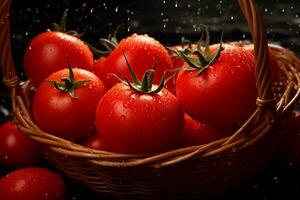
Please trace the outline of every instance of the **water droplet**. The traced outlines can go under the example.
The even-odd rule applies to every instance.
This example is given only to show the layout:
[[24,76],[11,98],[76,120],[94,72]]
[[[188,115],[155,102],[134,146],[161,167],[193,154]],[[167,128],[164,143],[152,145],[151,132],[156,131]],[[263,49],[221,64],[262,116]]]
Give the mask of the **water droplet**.
[[268,8],[265,8],[264,11],[266,14],[268,12]]
[[230,19],[233,20],[234,20],[234,16],[231,16]]
[[161,3],[166,4],[166,1],[164,0],[163,1],[163,2]]
[[92,14],[94,12],[94,8],[91,8],[90,13]]
[[178,6],[178,1],[175,1],[174,7],[177,8]]
[[282,9],[281,12],[284,13],[285,13],[285,9]]
[[25,35],[28,36],[29,32],[28,30],[26,33],[25,31]]
[[119,7],[118,5],[115,9],[115,12],[118,12],[119,11]]
[[83,3],[82,6],[83,7],[85,8],[87,5],[87,3]]
[[164,13],[159,14],[162,16],[164,16]]

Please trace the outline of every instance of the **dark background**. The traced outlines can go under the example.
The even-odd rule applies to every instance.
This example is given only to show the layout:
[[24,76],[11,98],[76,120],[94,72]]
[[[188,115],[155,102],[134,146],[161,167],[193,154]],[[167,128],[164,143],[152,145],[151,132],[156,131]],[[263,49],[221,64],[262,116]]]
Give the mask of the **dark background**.
[[[13,0],[10,18],[11,22],[11,32],[12,50],[17,71],[21,79],[25,80],[26,78],[22,71],[22,59],[25,48],[33,37],[50,27],[51,22],[58,22],[65,8],[69,8],[68,29],[88,30],[82,39],[98,47],[97,38],[106,37],[114,30],[117,25],[123,25],[118,35],[120,39],[136,32],[142,34],[146,33],[167,45],[179,44],[182,35],[195,41],[200,37],[199,23],[209,25],[213,42],[217,42],[223,28],[225,32],[224,40],[228,41],[246,39],[250,39],[247,26],[236,1],[228,0],[151,0],[142,0],[138,1],[128,0],[113,0],[101,1],[91,0],[87,1],[65,0],[48,0],[38,1],[28,0],[24,1],[18,0]],[[275,155],[266,170],[250,184],[240,189],[237,193],[228,195],[223,199],[259,199],[263,200],[274,199],[300,199],[300,177],[292,162],[282,166]],[[267,28],[269,42],[280,44],[300,54],[300,3],[296,0],[257,0]],[[75,184],[65,177],[69,189],[67,199],[96,199],[95,195],[83,186]],[[6,120],[7,111],[10,110],[10,103],[7,91],[1,82],[0,87],[0,98],[1,122]],[[45,163],[45,167],[52,167]]]

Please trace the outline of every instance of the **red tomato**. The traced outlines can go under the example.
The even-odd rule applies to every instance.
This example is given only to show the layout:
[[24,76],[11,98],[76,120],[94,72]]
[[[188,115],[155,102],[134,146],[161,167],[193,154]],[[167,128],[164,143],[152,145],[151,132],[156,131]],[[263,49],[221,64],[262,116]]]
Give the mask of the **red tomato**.
[[52,172],[46,169],[38,168],[24,168],[12,172],[0,180],[0,199],[5,200],[63,200],[65,192],[65,186],[63,180],[59,176]]
[[6,167],[13,168],[21,167],[30,166],[37,164],[40,160],[41,156],[40,151],[37,144],[32,141],[27,135],[18,130],[16,126],[10,121],[0,126],[0,164]]
[[[103,66],[99,67],[96,62],[95,67],[96,67],[95,72],[98,77],[103,81],[105,85],[108,89],[115,85],[119,81],[114,77],[108,74],[113,73],[120,75],[121,72],[128,77],[132,81],[124,55],[124,52],[130,64],[134,70],[140,80],[147,69],[152,69],[155,64],[156,66],[156,74],[154,80],[155,85],[159,83],[165,70],[173,67],[171,59],[167,51],[162,44],[147,35],[140,35],[134,34],[129,37],[122,40],[119,44],[110,54],[103,62]],[[175,87],[172,85],[172,81],[169,81],[168,87]]]
[[176,87],[176,94],[179,102],[184,108],[187,114],[198,121],[200,121],[208,125],[218,127],[229,127],[243,122],[252,114],[256,107],[256,103],[257,91],[255,81],[254,68],[254,59],[252,54],[242,48],[232,45],[223,45],[224,49],[221,53],[219,58],[211,65],[199,76],[195,76],[198,72],[198,70],[188,71],[180,71],[177,78]]
[[[103,70],[103,66],[104,68],[103,63],[106,59],[106,57],[100,57],[100,58],[94,61],[94,67],[95,71],[103,71],[104,69]],[[97,69],[97,68],[101,68],[102,69]]]
[[[33,116],[37,125],[44,131],[63,138],[71,140],[79,139],[87,136],[95,131],[95,113],[96,107],[100,99],[105,94],[105,88],[103,83],[97,76],[90,72],[82,69],[73,68],[74,76],[74,82],[77,82],[81,80],[85,80],[87,81],[75,89],[74,91],[76,98],[72,97],[68,92],[58,90],[51,84],[47,81],[44,81],[38,88],[33,100]],[[69,69],[65,69],[54,73],[47,78],[47,80],[53,80],[58,82],[65,77],[69,77]]]
[[86,69],[93,72],[93,56],[87,45],[79,39],[73,36],[60,32],[44,32],[36,37],[32,39],[32,40],[26,50],[23,62],[24,69],[27,76],[32,81],[34,86],[38,87],[46,77],[55,72],[59,70],[67,67],[66,56],[70,57],[75,67]]
[[281,163],[282,164],[288,167],[290,167],[296,169],[299,173],[300,171],[300,111],[294,111],[290,113],[287,113],[283,118],[280,129],[281,133],[278,147],[279,151],[279,156]]
[[177,147],[182,140],[182,133],[184,120],[183,116],[183,112],[177,101],[176,97],[166,89],[162,89],[160,92],[153,94],[144,94],[133,90],[126,85],[120,83],[116,85],[107,92],[98,104],[96,114],[96,125],[97,129],[102,135],[103,140],[109,147],[113,151],[123,153],[150,153],[166,151]]
[[206,144],[225,137],[230,135],[228,130],[220,130],[216,128],[206,125],[193,119],[189,116],[186,113],[184,119],[185,117],[184,134],[184,139],[186,144],[189,145],[197,145]]
[[102,150],[107,151],[108,149],[108,147],[104,144],[102,138],[98,135],[100,134],[95,134],[95,135],[88,137],[82,144],[83,146],[93,149],[98,150]]

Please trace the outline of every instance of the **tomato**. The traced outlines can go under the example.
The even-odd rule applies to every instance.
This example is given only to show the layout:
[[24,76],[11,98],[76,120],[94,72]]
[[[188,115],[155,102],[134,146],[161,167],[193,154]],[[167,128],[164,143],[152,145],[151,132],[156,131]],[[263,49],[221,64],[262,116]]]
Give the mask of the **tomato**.
[[135,91],[125,84],[121,83],[117,84],[106,93],[100,101],[97,107],[96,116],[96,125],[98,132],[100,132],[104,142],[113,152],[128,153],[153,153],[166,151],[178,147],[182,140],[182,133],[184,120],[183,116],[183,112],[177,101],[176,97],[170,92],[164,88],[157,93],[151,94],[147,94]]
[[95,134],[95,135],[89,137],[85,140],[83,141],[82,145],[89,148],[97,150],[103,150],[107,151],[108,149],[108,148],[103,141],[99,134]]
[[[73,84],[70,84],[70,77],[69,81],[62,80],[60,84],[64,84],[70,89],[74,88],[74,84],[81,83],[73,90],[73,94],[69,90],[69,92],[55,88],[49,81],[50,80],[58,82],[66,77],[71,76],[71,72],[67,69],[61,70],[50,75],[38,88],[33,100],[33,117],[36,124],[44,131],[69,140],[76,140],[87,136],[95,131],[95,112],[97,104],[106,91],[103,83],[96,75],[86,70],[74,68],[73,70],[74,76]],[[86,82],[80,82],[83,80]],[[71,95],[76,95],[75,97]]]
[[10,168],[14,168],[28,166],[32,166],[36,164],[40,161],[41,156],[40,151],[38,145],[31,140],[26,134],[22,132],[17,129],[16,125],[10,121],[0,126],[0,165]]
[[185,113],[184,120],[185,118],[184,132],[183,130],[184,140],[186,145],[196,145],[207,144],[216,140],[229,136],[230,131],[226,130],[221,130],[214,127],[209,126],[200,122],[196,121],[186,114]]
[[240,47],[233,45],[223,45],[224,49],[213,63],[207,67],[199,76],[199,70],[196,69],[187,71],[185,70],[179,72],[176,84],[176,94],[179,102],[183,107],[186,113],[196,120],[208,125],[216,127],[230,127],[242,123],[253,113],[256,108],[256,102],[257,92],[254,72],[255,68],[254,59],[252,54]]
[[[104,69],[103,70],[103,66],[104,68],[103,63],[106,59],[106,57],[100,57],[100,58],[94,61],[94,67],[95,71],[103,71]],[[97,69],[97,68],[101,68],[102,69]]]
[[[98,67],[97,62],[95,65],[95,72],[98,77],[103,81],[105,85],[108,89],[115,85],[118,81],[116,78],[110,75],[112,73],[119,75],[122,73],[126,76],[132,81],[132,80],[129,76],[129,72],[126,61],[124,55],[125,54],[130,64],[134,70],[140,80],[143,74],[147,69],[151,69],[156,65],[156,75],[154,79],[154,83],[158,84],[161,79],[163,74],[166,69],[170,69],[173,67],[171,59],[167,51],[162,44],[153,38],[146,35],[140,35],[134,34],[122,40],[119,44],[110,54],[103,62],[103,66]],[[169,81],[168,87],[174,87],[173,81]]]
[[93,56],[87,45],[82,41],[80,39],[62,32],[44,32],[37,36],[38,37],[33,38],[26,50],[24,56],[23,65],[25,72],[28,77],[32,82],[34,86],[38,87],[46,77],[55,72],[59,70],[67,67],[66,57],[70,57],[71,60],[75,67],[82,68],[93,72]]
[[285,115],[281,123],[280,130],[281,133],[278,148],[279,157],[280,163],[287,167],[290,167],[296,169],[299,173],[300,171],[300,118],[300,111],[293,110],[295,111],[291,112],[290,112]]
[[0,180],[0,199],[5,200],[63,200],[65,192],[65,186],[63,180],[59,176],[52,172],[46,169],[40,168],[23,168],[10,173]]

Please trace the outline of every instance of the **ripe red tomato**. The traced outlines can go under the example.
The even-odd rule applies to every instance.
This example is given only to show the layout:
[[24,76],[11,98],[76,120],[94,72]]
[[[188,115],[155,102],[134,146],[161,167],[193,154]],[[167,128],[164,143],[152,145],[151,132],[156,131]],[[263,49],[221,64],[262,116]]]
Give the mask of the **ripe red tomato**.
[[[33,117],[36,124],[43,130],[54,135],[71,140],[79,139],[87,136],[95,131],[95,112],[97,104],[106,91],[103,83],[97,76],[90,72],[82,69],[73,68],[74,76],[74,82],[79,82],[82,80],[86,80],[86,81],[73,90],[76,97],[72,97],[69,92],[59,90],[53,86],[50,82],[46,81],[39,86],[33,100]],[[69,69],[65,69],[54,73],[47,78],[47,80],[52,80],[59,82],[62,78],[69,77]],[[69,85],[69,82],[64,84]],[[63,85],[63,82],[59,83]],[[71,84],[69,88],[72,88]]]
[[62,32],[44,32],[37,36],[38,37],[33,38],[26,50],[23,62],[24,69],[27,76],[32,81],[34,86],[38,87],[45,78],[54,72],[67,67],[66,56],[70,57],[75,67],[86,69],[93,72],[93,56],[87,45],[82,41],[80,39]]
[[193,118],[208,125],[216,127],[229,127],[241,123],[249,117],[256,108],[256,103],[257,91],[255,81],[254,69],[255,67],[253,55],[249,52],[241,48],[234,45],[223,45],[224,49],[221,53],[219,58],[212,64],[200,75],[196,76],[199,70],[185,71],[180,71],[177,78],[176,87],[176,94],[179,102],[184,108],[187,114]]
[[166,89],[162,89],[160,92],[153,94],[146,94],[134,91],[126,85],[121,83],[116,85],[107,92],[98,104],[96,114],[96,125],[97,129],[102,135],[103,141],[113,152],[128,153],[150,153],[166,151],[177,147],[182,140],[182,134],[184,119],[183,111],[179,105],[175,96]]
[[10,168],[15,168],[19,167],[32,166],[36,164],[40,161],[41,156],[40,151],[37,144],[32,141],[26,134],[19,131],[15,125],[10,121],[0,126],[0,165]]
[[226,130],[221,130],[214,127],[209,126],[195,120],[186,114],[185,113],[184,119],[185,117],[185,122],[183,134],[184,136],[184,140],[186,145],[196,145],[207,144],[216,140],[229,136],[230,131]]
[[[99,67],[97,63],[95,65],[96,69],[95,70],[96,75],[103,81],[105,85],[108,89],[115,85],[119,81],[114,77],[109,75],[110,73],[114,73],[118,75],[122,73],[128,77],[131,82],[133,80],[128,76],[130,75],[126,61],[124,56],[124,52],[130,64],[134,70],[140,80],[147,69],[152,69],[155,64],[156,66],[156,74],[154,80],[154,84],[159,84],[163,74],[166,69],[170,69],[173,67],[171,59],[167,51],[162,44],[161,45],[158,41],[147,35],[140,35],[134,34],[122,40],[119,44],[102,63],[103,66]],[[174,87],[173,82],[169,81],[168,87]]]
[[23,168],[10,173],[0,180],[0,199],[5,200],[63,200],[65,192],[65,186],[63,180],[59,176],[52,172],[46,169],[40,168]]
[[103,141],[99,134],[95,134],[95,135],[89,137],[84,141],[83,141],[82,145],[89,148],[97,150],[102,150],[107,151],[108,149],[108,148]]

